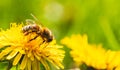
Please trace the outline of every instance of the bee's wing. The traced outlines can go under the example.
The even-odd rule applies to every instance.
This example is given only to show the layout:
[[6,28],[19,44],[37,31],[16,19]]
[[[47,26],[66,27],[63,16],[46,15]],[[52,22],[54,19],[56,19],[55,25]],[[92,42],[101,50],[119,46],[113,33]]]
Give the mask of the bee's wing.
[[26,23],[27,25],[36,24],[41,24],[39,25],[43,27],[42,23],[38,21],[35,21],[31,19],[26,19]]
[[31,19],[26,19],[26,23],[27,25],[34,24],[36,24],[34,23],[36,22]]

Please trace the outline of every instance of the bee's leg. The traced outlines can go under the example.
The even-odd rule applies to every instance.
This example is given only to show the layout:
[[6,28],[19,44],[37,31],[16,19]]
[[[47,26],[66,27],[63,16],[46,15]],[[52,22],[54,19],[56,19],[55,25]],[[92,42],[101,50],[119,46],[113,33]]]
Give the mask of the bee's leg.
[[40,45],[44,43],[45,41],[44,37],[43,39],[42,37],[43,40],[41,44],[40,42]]
[[42,43],[46,42],[45,41],[44,39]]
[[24,32],[25,37],[26,36],[31,33],[33,32]]
[[36,39],[39,35],[38,35],[33,38],[29,40],[29,42]]
[[40,45],[44,43],[45,43],[45,44],[44,48],[48,46],[49,44],[49,42],[44,39],[43,40],[43,41]]

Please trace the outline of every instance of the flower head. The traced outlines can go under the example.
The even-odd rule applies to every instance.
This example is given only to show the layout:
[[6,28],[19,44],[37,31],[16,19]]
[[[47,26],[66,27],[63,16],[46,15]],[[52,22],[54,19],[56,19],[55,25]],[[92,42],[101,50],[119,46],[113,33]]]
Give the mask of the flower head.
[[71,38],[67,37],[61,40],[61,43],[67,45],[70,49],[71,47],[71,49],[70,53],[73,58],[73,60],[77,63],[75,64],[80,65],[84,63],[85,64],[88,66],[92,67],[96,69],[100,69],[111,70],[115,69],[116,70],[120,70],[120,51],[104,50],[106,49],[102,48],[102,45],[95,45],[95,44],[93,45],[88,43],[87,39],[87,35],[82,35],[84,36],[80,35],[72,35]]
[[16,65],[20,63],[20,69],[37,70],[39,70],[40,69],[39,64],[42,63],[46,70],[49,70],[49,67],[48,62],[52,63],[55,67],[59,69],[60,68],[64,68],[62,64],[61,64],[64,57],[64,51],[58,48],[62,48],[62,46],[58,45],[56,45],[56,41],[54,39],[53,41],[48,43],[49,42],[43,42],[43,38],[40,36],[39,36],[35,39],[31,41],[29,41],[38,35],[35,33],[34,32],[27,35],[24,35],[21,31],[21,30],[23,26],[23,24],[21,24],[17,25],[16,23],[12,23],[10,27],[10,29],[4,30],[1,29],[0,34],[0,49],[3,49],[0,54],[0,58],[1,60],[5,58],[5,59],[9,60],[13,60],[13,65]]
[[[87,41],[87,37],[85,34],[84,36],[78,35],[72,35],[71,38],[67,37],[65,37],[65,38],[61,40],[61,43],[66,45],[70,48],[72,49],[70,53],[71,53],[71,54],[74,59],[73,60],[78,64],[76,65],[80,65],[82,62],[84,57],[84,53],[83,53],[85,49],[86,49],[88,44]],[[79,55],[80,55],[80,56],[79,57]]]
[[71,47],[71,52],[70,53],[73,58],[73,59],[77,64],[78,65],[82,64],[83,63],[84,63],[88,66],[95,67],[93,68],[100,69],[105,69],[107,66],[105,60],[106,62],[106,59],[104,55],[105,55],[105,51],[102,47],[101,45],[96,46],[98,45],[92,45],[88,44],[87,35],[82,35],[84,36],[78,35],[72,35],[71,38],[69,38],[67,37],[61,40],[62,44],[64,44],[68,46],[70,49]]

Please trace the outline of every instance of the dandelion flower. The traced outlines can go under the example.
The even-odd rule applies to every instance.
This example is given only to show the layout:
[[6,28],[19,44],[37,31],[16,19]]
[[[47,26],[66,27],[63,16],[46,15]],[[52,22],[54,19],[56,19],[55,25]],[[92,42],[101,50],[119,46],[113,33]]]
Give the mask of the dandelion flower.
[[20,69],[25,70],[23,69],[30,70],[40,70],[40,62],[44,66],[46,70],[50,70],[48,63],[49,62],[54,65],[57,69],[64,68],[62,64],[61,64],[64,57],[64,51],[59,48],[62,48],[62,46],[56,44],[56,42],[54,39],[53,41],[49,43],[45,42],[43,44],[43,40],[41,36],[40,36],[35,39],[31,41],[28,41],[32,39],[36,36],[36,33],[32,33],[25,36],[21,31],[21,30],[23,26],[23,24],[21,24],[17,25],[16,23],[12,23],[10,27],[10,29],[4,30],[1,29],[0,34],[0,49],[2,49],[2,51],[0,53],[0,60],[5,59],[9,60],[13,60],[12,64],[15,65],[21,64],[20,65]]
[[102,70],[100,69],[104,70],[102,69],[109,70],[120,70],[120,51],[104,50],[106,49],[102,48],[102,45],[89,44],[87,39],[87,35],[82,35],[84,36],[80,35],[72,35],[71,38],[67,37],[66,37],[60,41],[62,42],[61,43],[68,46],[70,49],[71,47],[71,49],[70,53],[73,58],[73,60],[77,63],[75,64],[80,65],[84,63],[85,64],[89,67],[92,67],[99,70],[99,69]]
[[107,66],[105,60],[106,62],[106,59],[104,55],[105,55],[105,51],[102,47],[101,45],[96,46],[98,45],[92,45],[88,44],[87,35],[82,35],[84,36],[78,35],[72,35],[71,38],[69,38],[67,37],[61,40],[61,43],[67,45],[70,49],[71,47],[71,52],[70,53],[73,58],[73,60],[77,63],[75,64],[80,65],[84,63],[88,66],[90,66],[97,69],[106,69]]

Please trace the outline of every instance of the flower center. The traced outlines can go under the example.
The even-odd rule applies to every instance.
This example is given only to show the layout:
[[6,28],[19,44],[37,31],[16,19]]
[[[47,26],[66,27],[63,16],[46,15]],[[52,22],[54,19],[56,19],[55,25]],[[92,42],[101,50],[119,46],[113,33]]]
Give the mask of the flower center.
[[30,33],[29,35],[25,36],[25,42],[24,46],[25,50],[34,50],[39,47],[40,47],[41,44],[43,44],[43,40],[44,41],[42,37],[39,35],[39,36],[35,33]]

